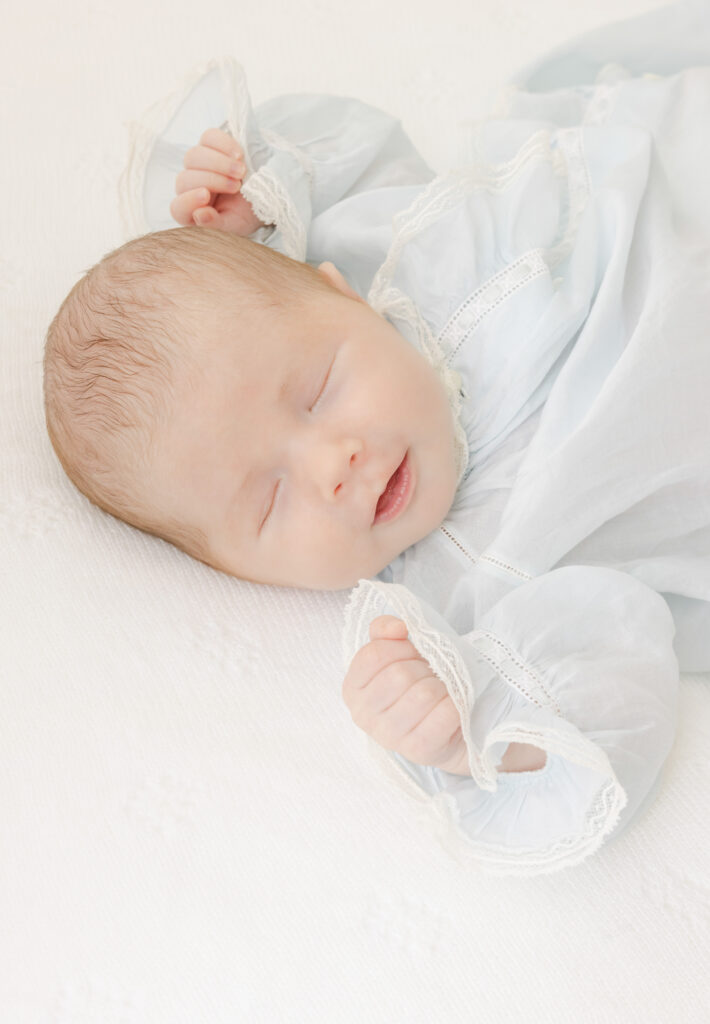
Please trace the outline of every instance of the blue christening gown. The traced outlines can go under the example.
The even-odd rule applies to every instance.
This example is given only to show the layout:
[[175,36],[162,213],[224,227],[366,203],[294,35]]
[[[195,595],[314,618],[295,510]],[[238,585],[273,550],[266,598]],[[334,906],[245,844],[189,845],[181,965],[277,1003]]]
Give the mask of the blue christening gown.
[[[124,178],[128,234],[175,227],[168,210],[183,156],[207,127],[226,125],[244,147],[248,173],[242,191],[266,227],[251,237],[298,260],[334,262],[357,291],[437,367],[448,392],[457,431],[459,482],[454,504],[440,527],[401,554],[373,580],[361,580],[348,601],[344,637],[344,667],[367,640],[371,618],[387,612],[405,619],[412,642],[444,682],[461,715],[471,777],[416,764],[367,740],[388,776],[439,811],[449,850],[494,873],[547,873],[581,861],[622,830],[653,794],[676,731],[679,671],[710,670],[710,9],[703,3],[683,3],[597,31],[553,53],[510,83],[495,114],[472,133],[470,161],[438,176],[420,158],[396,119],[354,98],[306,94],[280,96],[252,108],[241,65],[230,59],[215,60],[194,72],[180,94],[153,108],[134,132],[134,150]],[[496,768],[510,742],[530,743],[548,752],[541,770],[506,774]]]

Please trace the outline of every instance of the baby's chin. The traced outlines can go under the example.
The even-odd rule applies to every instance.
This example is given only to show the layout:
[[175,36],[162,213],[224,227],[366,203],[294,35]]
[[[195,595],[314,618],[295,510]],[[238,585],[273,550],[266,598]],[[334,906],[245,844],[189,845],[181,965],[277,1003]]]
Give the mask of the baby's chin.
[[374,578],[393,561],[402,552],[398,550],[389,557],[364,563],[358,567],[349,567],[340,571],[334,571],[331,567],[321,573],[316,571],[298,582],[289,585],[299,588],[322,591],[331,591],[350,590],[357,586],[360,580]]
[[393,550],[373,554],[354,565],[338,566],[336,557],[326,561],[323,567],[307,574],[308,579],[302,579],[296,586],[302,589],[325,591],[349,590],[357,586],[360,580],[374,578],[403,552],[412,546],[415,540],[409,540],[405,543],[394,546]]

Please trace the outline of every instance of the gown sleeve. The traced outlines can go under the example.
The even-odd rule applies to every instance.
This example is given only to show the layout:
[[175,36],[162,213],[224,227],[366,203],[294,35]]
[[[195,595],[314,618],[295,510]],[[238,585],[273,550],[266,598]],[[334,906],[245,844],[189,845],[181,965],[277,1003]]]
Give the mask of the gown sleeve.
[[252,108],[243,67],[232,58],[221,58],[193,71],[182,90],[146,111],[141,122],[132,124],[131,156],[122,180],[124,226],[129,235],[177,227],[168,210],[175,193],[174,184],[186,151],[197,143],[206,128],[215,126],[229,131],[243,148],[247,168],[241,191],[265,226],[249,236],[303,262],[307,259],[308,233],[312,220],[341,200],[373,189],[420,185],[436,176],[419,154],[396,118],[355,98],[305,93],[279,96]]
[[[661,596],[625,572],[597,567],[566,565],[511,590],[482,616],[475,629],[461,637],[437,611],[400,584],[360,579],[347,604],[343,654],[346,668],[359,648],[369,640],[369,622],[380,614],[392,614],[406,621],[410,640],[445,685],[460,714],[471,776],[456,775],[431,766],[418,765],[367,738],[370,751],[389,777],[433,808],[444,827],[442,838],[450,853],[495,874],[529,875],[553,872],[582,861],[628,824],[658,781],[660,770],[672,746],[676,728],[679,670],[673,646],[675,628],[670,610]],[[531,744],[547,752],[546,765],[537,771],[501,772],[497,768],[510,742]]]

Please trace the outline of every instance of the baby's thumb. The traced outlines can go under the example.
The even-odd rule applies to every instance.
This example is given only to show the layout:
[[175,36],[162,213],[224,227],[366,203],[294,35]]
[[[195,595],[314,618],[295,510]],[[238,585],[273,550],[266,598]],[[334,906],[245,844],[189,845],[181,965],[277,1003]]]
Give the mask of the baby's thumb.
[[407,627],[403,620],[391,615],[383,615],[377,617],[371,621],[369,629],[371,641],[382,638],[395,639],[406,639],[408,635]]
[[210,206],[198,208],[193,214],[193,219],[198,226],[208,226],[213,225],[218,218],[217,212]]

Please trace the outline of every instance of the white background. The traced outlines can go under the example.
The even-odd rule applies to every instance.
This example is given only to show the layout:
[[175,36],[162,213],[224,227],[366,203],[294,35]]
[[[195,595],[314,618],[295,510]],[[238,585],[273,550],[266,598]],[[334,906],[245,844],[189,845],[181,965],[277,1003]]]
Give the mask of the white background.
[[585,29],[658,6],[648,0],[436,0],[319,0],[158,4],[155,0],[83,3],[6,3],[0,38],[1,171],[0,198],[0,1018],[3,1024],[199,1024],[539,1022],[699,1024],[710,1019],[706,962],[710,939],[707,807],[710,725],[708,684],[684,679],[678,740],[656,802],[634,828],[574,870],[527,880],[487,878],[446,858],[429,818],[384,786],[341,700],[340,630],[346,596],[259,588],[222,575],[93,509],[64,479],[45,434],[41,400],[41,358],[45,328],[71,285],[103,255],[122,242],[117,187],[128,153],[128,126],[202,61],[227,52],[243,63],[254,104],[281,92],[331,92],[360,97],[397,115],[431,166],[440,172],[459,161],[462,123],[485,113],[490,96],[517,68]]

